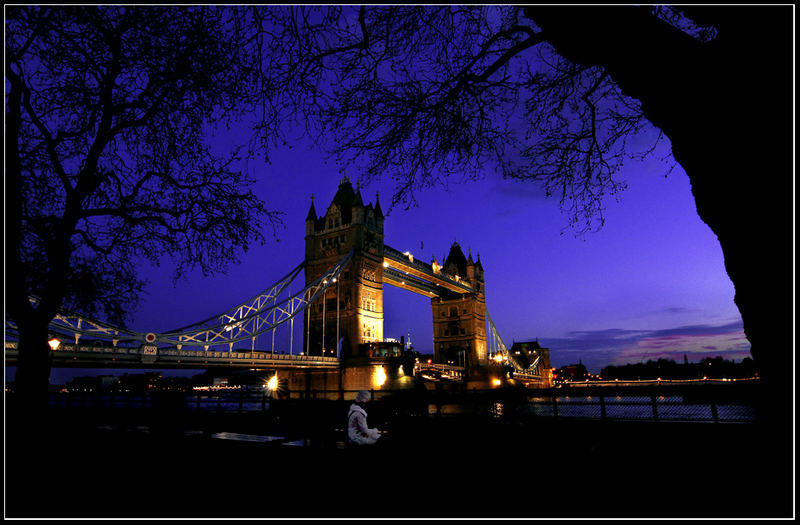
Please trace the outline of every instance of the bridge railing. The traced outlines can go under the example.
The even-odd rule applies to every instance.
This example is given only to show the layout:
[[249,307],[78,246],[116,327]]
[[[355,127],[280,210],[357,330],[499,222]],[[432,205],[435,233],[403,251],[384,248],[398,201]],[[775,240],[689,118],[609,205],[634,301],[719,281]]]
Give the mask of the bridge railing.
[[[216,357],[227,357],[249,359],[254,357],[268,359],[300,361],[339,362],[339,358],[327,356],[314,356],[267,351],[243,351],[188,350],[169,348],[158,348],[156,355],[184,357],[195,357],[199,356]],[[73,352],[83,352],[117,354],[131,354],[138,355],[142,352],[141,347],[111,346],[61,343],[54,353]],[[5,341],[6,350],[17,350],[18,345],[17,341]]]
[[199,351],[168,349],[158,349],[158,356],[189,357],[204,357],[219,358],[242,359],[264,359],[281,361],[338,363],[340,358],[325,356],[314,356],[265,351],[249,351],[243,352],[231,351]]
[[442,378],[457,379],[462,378],[465,371],[464,367],[438,363],[415,363],[414,370],[414,376],[424,376],[426,372],[433,373]]
[[415,363],[414,370],[430,370],[445,371],[460,372],[464,372],[465,368],[460,366],[438,363],[425,363],[419,362]]
[[[190,350],[170,348],[157,348],[152,355],[146,354],[144,348],[138,347],[69,344],[63,343],[51,354],[55,362],[61,362],[65,359],[76,365],[83,358],[87,363],[110,362],[116,361],[121,367],[125,363],[129,364],[150,365],[169,364],[173,365],[182,363],[188,366],[202,362],[218,362],[246,364],[274,364],[280,366],[316,366],[328,368],[339,366],[340,358],[328,356],[314,356],[264,351],[238,351]],[[17,342],[8,340],[5,345],[5,355],[7,362],[14,363],[18,357]]]

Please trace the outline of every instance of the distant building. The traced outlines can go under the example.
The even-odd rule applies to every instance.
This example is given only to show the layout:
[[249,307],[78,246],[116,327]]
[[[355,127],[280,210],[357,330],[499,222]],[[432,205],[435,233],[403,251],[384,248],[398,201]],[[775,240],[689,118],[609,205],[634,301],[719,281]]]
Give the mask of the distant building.
[[399,357],[405,354],[404,346],[402,342],[388,341],[382,342],[372,342],[359,345],[359,351],[366,351],[370,357]]
[[123,374],[119,380],[121,389],[128,392],[141,393],[154,390],[162,380],[162,374],[159,372],[145,372],[137,374]]
[[587,378],[589,374],[586,366],[579,362],[579,364],[572,364],[559,368],[555,373],[555,378],[562,380],[582,380]]
[[510,355],[519,367],[526,369],[532,365],[538,359],[538,366],[540,370],[549,370],[551,367],[549,349],[541,346],[537,340],[531,341],[514,342],[510,350]]
[[119,381],[115,376],[107,375],[102,375],[100,376],[84,376],[76,377],[66,383],[66,387],[69,391],[76,392],[96,392],[113,390],[117,388]]

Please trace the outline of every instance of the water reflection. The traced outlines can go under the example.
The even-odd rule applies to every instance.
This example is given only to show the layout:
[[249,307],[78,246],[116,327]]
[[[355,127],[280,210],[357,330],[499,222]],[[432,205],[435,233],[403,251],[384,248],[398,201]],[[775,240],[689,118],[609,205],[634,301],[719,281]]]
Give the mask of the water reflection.
[[[580,396],[534,397],[514,403],[464,399],[451,402],[428,403],[428,415],[465,415],[488,416],[492,418],[515,418],[546,417],[624,420],[726,421],[737,422],[751,422],[757,420],[756,408],[747,404],[731,402],[717,403],[712,401],[696,402],[687,402],[680,396],[617,396],[608,397],[592,396]],[[186,410],[196,412],[222,412],[226,413],[267,412],[270,408],[269,396],[254,392],[243,395],[237,392],[206,394],[186,394],[183,399],[183,405]],[[77,408],[147,409],[153,407],[153,397],[149,395],[67,394],[62,393],[51,397],[50,402],[54,407]]]

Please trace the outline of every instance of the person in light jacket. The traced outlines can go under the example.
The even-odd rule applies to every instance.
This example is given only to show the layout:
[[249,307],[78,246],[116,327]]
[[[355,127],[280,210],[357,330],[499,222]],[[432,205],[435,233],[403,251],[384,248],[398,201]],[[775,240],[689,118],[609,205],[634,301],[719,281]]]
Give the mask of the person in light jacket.
[[348,444],[357,446],[364,445],[372,445],[376,443],[380,436],[377,428],[369,428],[367,424],[367,414],[364,408],[371,398],[369,391],[362,390],[357,393],[356,399],[349,409],[348,420]]

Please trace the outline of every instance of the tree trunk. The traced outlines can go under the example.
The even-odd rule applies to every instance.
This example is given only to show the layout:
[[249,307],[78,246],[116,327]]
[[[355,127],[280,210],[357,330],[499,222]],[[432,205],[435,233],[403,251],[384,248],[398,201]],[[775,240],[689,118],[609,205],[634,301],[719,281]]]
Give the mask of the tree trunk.
[[18,323],[19,337],[18,345],[19,353],[15,382],[15,396],[18,401],[18,405],[22,412],[41,411],[47,408],[50,383],[49,378],[51,370],[51,351],[48,341],[48,328],[49,320],[44,320],[35,314],[27,318],[20,319]]

